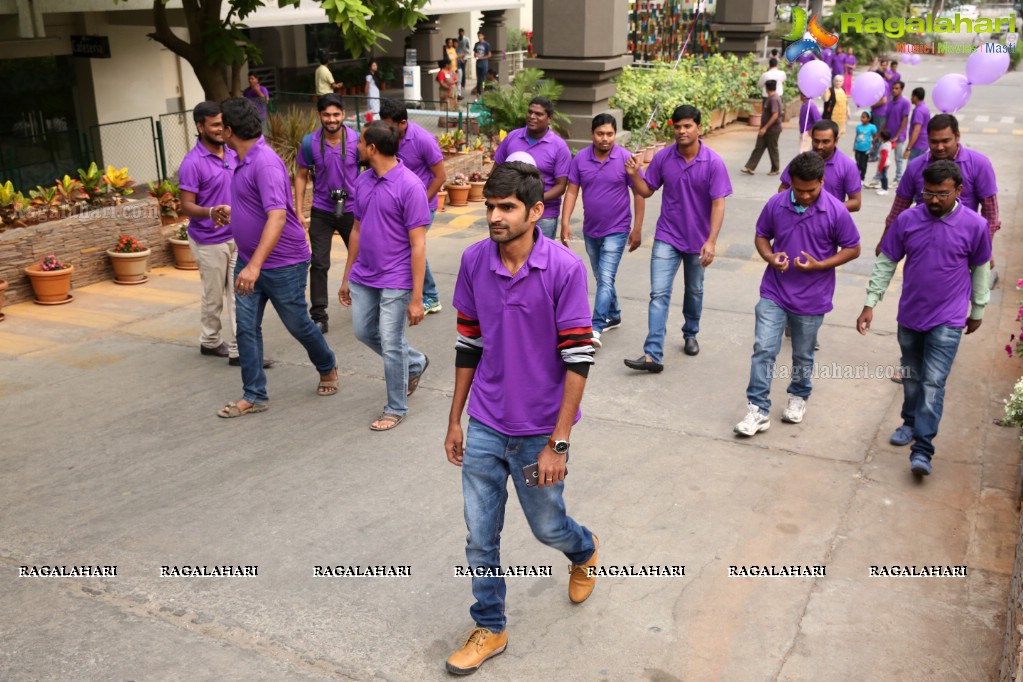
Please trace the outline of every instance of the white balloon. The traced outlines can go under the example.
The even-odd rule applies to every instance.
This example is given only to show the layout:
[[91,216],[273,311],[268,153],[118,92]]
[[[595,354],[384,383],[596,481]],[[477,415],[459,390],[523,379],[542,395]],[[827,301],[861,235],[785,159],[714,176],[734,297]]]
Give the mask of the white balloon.
[[515,151],[507,157],[506,162],[522,162],[536,167],[536,160],[529,153],[522,151]]

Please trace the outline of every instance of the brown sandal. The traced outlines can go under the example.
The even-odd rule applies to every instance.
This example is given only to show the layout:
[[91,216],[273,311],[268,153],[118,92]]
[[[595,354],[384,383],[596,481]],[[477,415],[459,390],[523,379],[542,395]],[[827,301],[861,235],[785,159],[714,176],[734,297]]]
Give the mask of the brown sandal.
[[321,378],[318,384],[317,393],[319,396],[324,397],[336,395],[340,383],[337,364],[332,370],[336,377],[332,380],[326,380]]
[[408,380],[407,393],[407,397],[410,397],[416,390],[422,377],[429,365],[429,358],[424,355],[425,360],[423,368],[420,373],[414,376],[410,376]]
[[401,416],[390,413],[383,413],[373,422],[384,422],[385,426],[377,427],[371,422],[370,429],[374,431],[387,431],[393,429],[403,421],[404,416]]
[[250,414],[260,413],[269,409],[269,403],[253,403],[248,407],[243,409],[238,406],[236,402],[231,401],[218,411],[217,415],[222,418],[234,418]]

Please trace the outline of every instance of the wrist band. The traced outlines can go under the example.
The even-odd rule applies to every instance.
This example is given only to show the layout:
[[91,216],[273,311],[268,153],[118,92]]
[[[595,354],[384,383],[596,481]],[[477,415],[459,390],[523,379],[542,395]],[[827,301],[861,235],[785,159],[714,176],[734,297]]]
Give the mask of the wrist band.
[[209,210],[209,218],[212,219],[212,215],[214,208],[215,207],[210,207]]

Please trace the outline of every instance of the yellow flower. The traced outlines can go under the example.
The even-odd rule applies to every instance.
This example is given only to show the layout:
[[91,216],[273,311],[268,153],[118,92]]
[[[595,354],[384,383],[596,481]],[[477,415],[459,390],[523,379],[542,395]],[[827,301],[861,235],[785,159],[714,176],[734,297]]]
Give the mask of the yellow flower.
[[503,142],[508,132],[502,129],[499,132],[499,142]]

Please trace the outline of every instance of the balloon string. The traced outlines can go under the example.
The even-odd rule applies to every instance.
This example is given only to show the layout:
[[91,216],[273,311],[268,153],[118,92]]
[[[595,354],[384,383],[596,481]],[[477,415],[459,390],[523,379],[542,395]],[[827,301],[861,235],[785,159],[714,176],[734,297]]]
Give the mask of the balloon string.
[[[669,76],[674,74],[684,54],[697,23],[702,15],[702,7],[698,11],[696,17],[691,25],[687,36],[670,73]],[[657,102],[648,120],[643,129],[644,131],[649,130],[659,109],[660,102]],[[633,152],[637,153],[639,149],[638,142]]]

